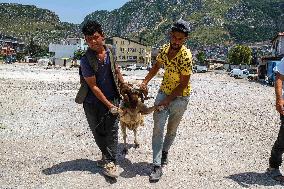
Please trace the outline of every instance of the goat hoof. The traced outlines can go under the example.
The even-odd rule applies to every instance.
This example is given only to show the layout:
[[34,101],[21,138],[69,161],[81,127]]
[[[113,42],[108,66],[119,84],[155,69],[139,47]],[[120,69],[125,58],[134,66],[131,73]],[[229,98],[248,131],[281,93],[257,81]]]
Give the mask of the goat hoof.
[[128,149],[124,148],[122,151],[122,154],[126,155],[127,153],[128,155]]
[[140,146],[140,144],[136,144],[135,143],[134,148],[139,148]]

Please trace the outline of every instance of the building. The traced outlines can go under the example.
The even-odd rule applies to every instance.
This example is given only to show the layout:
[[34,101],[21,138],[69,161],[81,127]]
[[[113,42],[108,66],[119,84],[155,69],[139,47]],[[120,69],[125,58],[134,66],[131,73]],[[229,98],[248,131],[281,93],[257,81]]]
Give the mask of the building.
[[54,53],[54,57],[53,64],[56,65],[62,66],[66,66],[67,62],[71,62],[74,56],[74,53],[79,50],[81,50],[86,51],[88,47],[83,38],[67,38],[66,40],[62,40],[59,44],[49,44],[49,52]]
[[24,43],[22,42],[18,42],[16,38],[10,39],[6,38],[8,39],[0,39],[0,45],[1,55],[13,55],[17,53],[23,53],[24,51]]
[[49,44],[49,52],[54,53],[54,58],[73,58],[75,52],[80,49],[81,50],[85,50],[87,49],[87,45],[85,44],[85,40],[82,38],[67,38],[66,40],[62,40],[59,44]]
[[140,65],[147,66],[151,64],[151,47],[135,41],[128,39],[120,37],[111,37],[106,39],[106,43],[112,45],[114,49],[118,64],[125,66],[129,64],[136,64]]
[[260,62],[258,66],[258,73],[259,79],[266,79],[268,83],[273,85],[275,80],[275,74],[273,70],[274,68],[280,61],[284,56],[284,32],[280,32],[271,40],[272,46],[272,56],[266,56],[262,57]]
[[272,56],[279,57],[283,57],[284,55],[284,32],[281,32],[279,33],[273,38],[271,42],[272,42]]

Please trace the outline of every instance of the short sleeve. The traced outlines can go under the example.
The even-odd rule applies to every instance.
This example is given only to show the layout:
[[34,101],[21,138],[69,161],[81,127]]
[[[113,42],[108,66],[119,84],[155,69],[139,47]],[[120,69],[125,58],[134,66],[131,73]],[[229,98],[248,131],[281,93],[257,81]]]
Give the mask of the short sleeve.
[[156,61],[161,63],[164,64],[165,64],[167,56],[167,51],[169,47],[169,44],[164,45],[161,49],[160,47],[158,54],[156,58]]
[[192,73],[192,55],[190,51],[191,50],[187,50],[184,54],[183,52],[182,59],[182,63],[180,67],[181,73],[183,75],[191,75]]
[[156,61],[161,62],[163,62],[162,53],[163,55],[162,50],[163,49],[160,49],[156,58]]
[[81,72],[83,77],[91,77],[95,75],[95,73],[92,68],[88,62],[87,58],[86,57],[82,57],[80,61]]

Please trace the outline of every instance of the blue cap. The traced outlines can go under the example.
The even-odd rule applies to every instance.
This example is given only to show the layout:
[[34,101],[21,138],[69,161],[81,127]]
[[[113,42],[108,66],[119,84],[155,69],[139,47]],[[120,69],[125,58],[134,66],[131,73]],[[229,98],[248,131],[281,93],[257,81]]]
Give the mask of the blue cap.
[[177,30],[183,32],[187,34],[190,32],[190,27],[188,22],[182,19],[180,19],[174,23],[172,27],[172,30]]

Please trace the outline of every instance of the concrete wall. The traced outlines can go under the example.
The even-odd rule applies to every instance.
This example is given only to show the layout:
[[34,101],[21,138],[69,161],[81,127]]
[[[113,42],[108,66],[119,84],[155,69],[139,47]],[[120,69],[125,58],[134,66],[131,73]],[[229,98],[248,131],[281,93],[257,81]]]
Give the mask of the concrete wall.
[[[70,67],[72,63],[70,59],[69,60],[59,59],[56,58],[54,61],[55,61],[55,66],[66,67]],[[65,66],[64,64],[65,62]]]

